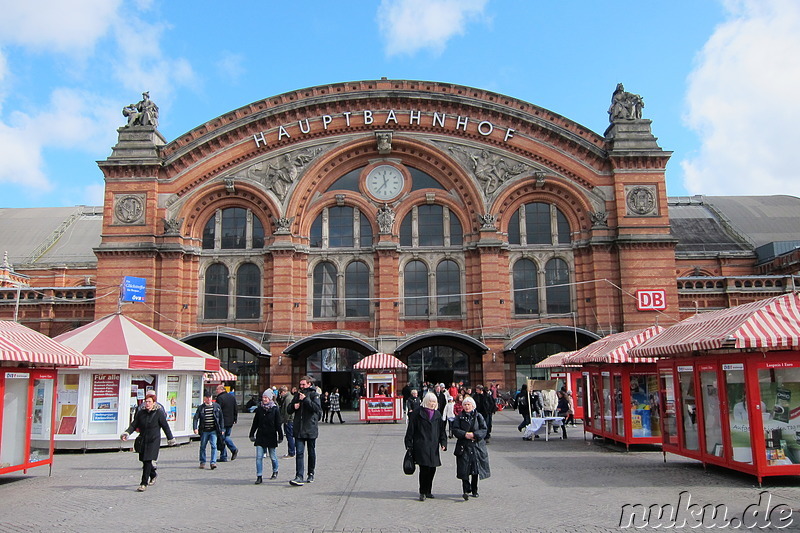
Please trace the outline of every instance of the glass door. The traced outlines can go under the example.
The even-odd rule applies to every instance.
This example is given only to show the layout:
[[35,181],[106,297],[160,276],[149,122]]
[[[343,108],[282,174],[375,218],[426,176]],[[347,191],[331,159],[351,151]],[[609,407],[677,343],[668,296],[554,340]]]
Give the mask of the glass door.
[[678,445],[678,438],[675,393],[673,370],[670,368],[659,370],[659,385],[658,408],[661,413],[663,440],[665,444],[676,446]]

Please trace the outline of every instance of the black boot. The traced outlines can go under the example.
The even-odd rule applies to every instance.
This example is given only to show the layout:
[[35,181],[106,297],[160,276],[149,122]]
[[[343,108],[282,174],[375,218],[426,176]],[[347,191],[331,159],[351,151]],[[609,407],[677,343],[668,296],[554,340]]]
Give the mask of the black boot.
[[257,476],[257,478],[254,484],[262,484],[263,481],[262,476]]

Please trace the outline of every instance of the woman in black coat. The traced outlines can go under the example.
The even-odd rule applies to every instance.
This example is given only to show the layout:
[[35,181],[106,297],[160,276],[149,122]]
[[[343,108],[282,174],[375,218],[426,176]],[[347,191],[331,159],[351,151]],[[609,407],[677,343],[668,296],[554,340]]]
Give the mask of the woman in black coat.
[[462,480],[463,498],[468,501],[470,494],[475,498],[479,497],[478,490],[478,479],[485,479],[490,477],[490,472],[488,458],[488,451],[485,444],[485,439],[487,432],[487,425],[482,415],[476,411],[476,404],[474,398],[468,397],[463,400],[463,410],[454,422],[452,431],[457,440],[455,449],[457,478]]
[[277,445],[284,440],[280,415],[280,409],[274,401],[274,393],[272,389],[266,389],[262,395],[262,400],[256,409],[249,435],[250,439],[256,448],[256,463],[257,477],[255,484],[262,484],[263,458],[268,451],[272,464],[272,475],[270,479],[277,479],[278,471]]
[[145,397],[143,409],[138,409],[133,420],[128,428],[121,436],[121,440],[127,441],[129,435],[135,431],[139,431],[141,442],[139,453],[139,459],[142,463],[142,476],[140,485],[136,491],[142,492],[146,490],[147,486],[155,483],[157,475],[153,469],[153,462],[158,459],[161,437],[161,430],[163,430],[170,446],[174,446],[176,442],[167,421],[165,412],[155,400],[153,395]]
[[438,400],[435,394],[427,393],[423,399],[422,406],[414,411],[409,418],[405,439],[405,447],[412,451],[414,461],[419,467],[419,501],[434,497],[431,493],[436,467],[441,465],[439,450],[446,451],[447,447],[447,438],[445,428],[445,422],[438,410]]

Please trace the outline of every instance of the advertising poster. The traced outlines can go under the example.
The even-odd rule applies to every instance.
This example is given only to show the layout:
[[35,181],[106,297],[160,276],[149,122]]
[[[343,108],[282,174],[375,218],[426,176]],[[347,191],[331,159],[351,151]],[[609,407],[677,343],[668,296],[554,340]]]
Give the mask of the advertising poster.
[[90,420],[93,422],[110,422],[118,420],[120,374],[94,374],[92,379],[91,416]]
[[169,422],[173,422],[177,420],[177,405],[178,391],[180,383],[180,376],[167,376],[167,401],[164,406],[166,410],[167,420]]

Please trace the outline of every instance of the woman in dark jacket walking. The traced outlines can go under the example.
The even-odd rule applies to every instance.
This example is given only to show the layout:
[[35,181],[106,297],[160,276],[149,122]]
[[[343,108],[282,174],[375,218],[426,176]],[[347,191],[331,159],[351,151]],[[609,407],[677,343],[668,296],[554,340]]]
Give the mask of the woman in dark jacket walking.
[[250,430],[249,437],[256,448],[256,463],[257,477],[255,484],[262,484],[263,462],[264,455],[268,452],[272,463],[272,474],[270,479],[276,479],[278,474],[277,445],[283,441],[283,432],[282,428],[280,410],[274,400],[274,392],[270,389],[266,389],[262,395],[261,403],[257,406]]
[[405,439],[405,447],[412,451],[414,461],[419,467],[419,501],[423,501],[427,498],[434,498],[431,491],[436,468],[441,465],[439,450],[446,451],[447,447],[447,437],[445,429],[445,422],[438,410],[438,400],[435,394],[427,393],[423,399],[422,406],[414,411],[409,418]]
[[456,460],[457,478],[462,480],[463,498],[468,501],[470,493],[474,499],[478,497],[478,479],[485,479],[491,476],[488,459],[488,452],[485,442],[487,431],[487,425],[482,415],[476,411],[476,402],[472,397],[468,397],[463,400],[463,411],[456,419],[453,426],[453,433],[457,439],[455,450]]
[[157,475],[153,469],[153,462],[158,459],[161,437],[161,430],[163,430],[168,440],[168,445],[172,446],[177,445],[167,421],[165,411],[157,405],[155,396],[151,395],[144,398],[144,409],[138,409],[129,427],[121,436],[121,440],[127,441],[130,434],[135,431],[139,432],[141,440],[138,451],[139,459],[142,463],[142,478],[137,491],[144,492],[148,485],[154,485]]

